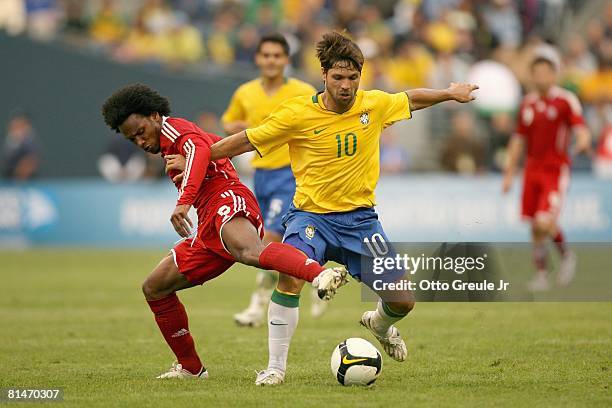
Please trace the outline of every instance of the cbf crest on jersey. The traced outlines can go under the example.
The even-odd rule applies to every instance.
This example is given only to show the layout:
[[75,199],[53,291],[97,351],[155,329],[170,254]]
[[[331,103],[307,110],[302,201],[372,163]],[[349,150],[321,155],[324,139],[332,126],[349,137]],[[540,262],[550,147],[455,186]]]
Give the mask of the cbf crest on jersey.
[[360,123],[363,125],[368,125],[369,123],[369,113],[367,112],[365,112],[361,114],[360,119]]
[[305,230],[306,237],[310,239],[311,239],[314,237],[315,233],[315,227],[311,225],[308,225]]

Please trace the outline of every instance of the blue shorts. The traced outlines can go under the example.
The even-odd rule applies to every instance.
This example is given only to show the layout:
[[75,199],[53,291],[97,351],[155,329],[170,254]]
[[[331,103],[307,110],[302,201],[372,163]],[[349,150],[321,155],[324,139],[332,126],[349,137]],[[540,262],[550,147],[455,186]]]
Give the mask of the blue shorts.
[[[334,261],[346,266],[351,276],[369,285],[372,274],[362,275],[364,268],[370,269],[374,258],[381,256],[394,256],[395,253],[378,219],[378,215],[373,208],[362,208],[348,212],[320,214],[298,210],[292,205],[288,212],[283,219],[286,230],[283,241],[301,250],[308,256],[323,265],[328,261]],[[380,248],[386,250],[381,253]]]
[[287,212],[292,203],[296,187],[296,183],[291,168],[288,166],[282,168],[269,170],[265,169],[256,169],[254,176],[254,191],[264,219],[264,228],[282,235],[286,232],[282,224],[282,218]]

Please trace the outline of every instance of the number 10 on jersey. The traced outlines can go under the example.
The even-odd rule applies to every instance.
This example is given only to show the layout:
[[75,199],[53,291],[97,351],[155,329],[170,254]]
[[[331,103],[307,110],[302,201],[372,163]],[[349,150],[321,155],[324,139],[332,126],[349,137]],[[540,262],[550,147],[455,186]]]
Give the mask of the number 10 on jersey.
[[352,156],[356,153],[357,145],[357,134],[350,132],[343,137],[342,139],[341,135],[336,135],[337,147],[337,156],[338,158],[342,157],[343,152],[345,156]]

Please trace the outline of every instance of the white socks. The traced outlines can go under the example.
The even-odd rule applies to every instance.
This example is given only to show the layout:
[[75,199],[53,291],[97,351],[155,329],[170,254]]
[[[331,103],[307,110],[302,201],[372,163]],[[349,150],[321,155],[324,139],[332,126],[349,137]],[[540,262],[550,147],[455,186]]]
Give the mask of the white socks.
[[370,323],[372,328],[381,336],[386,337],[388,331],[391,326],[396,322],[404,318],[406,315],[400,315],[389,310],[389,308],[384,305],[383,301],[379,299],[378,304],[376,310],[372,312]]
[[269,356],[268,369],[275,369],[284,373],[286,370],[287,359],[290,343],[298,323],[299,317],[299,295],[286,294],[275,290],[272,295],[268,310],[268,336]]

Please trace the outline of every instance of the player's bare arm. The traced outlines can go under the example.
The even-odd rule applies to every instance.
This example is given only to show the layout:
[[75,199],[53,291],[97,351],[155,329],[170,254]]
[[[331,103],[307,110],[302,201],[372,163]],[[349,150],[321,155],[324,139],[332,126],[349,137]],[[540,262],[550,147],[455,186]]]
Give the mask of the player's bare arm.
[[[211,146],[211,156],[210,160],[212,161],[228,157],[232,157],[255,150],[255,149],[248,139],[244,130],[240,132],[227,137]],[[181,173],[173,178],[174,183],[181,180],[183,176],[182,172],[185,167],[185,158],[180,155],[168,155],[166,158],[165,172],[172,170],[182,171]]]
[[451,83],[449,87],[442,90],[422,88],[408,90],[406,93],[408,95],[411,111],[423,109],[445,101],[456,101],[462,103],[473,101],[476,97],[471,93],[479,88],[477,85],[465,83]]
[[[227,137],[211,146],[211,156],[210,160],[212,161],[228,157],[232,157],[255,150],[255,149],[248,139],[244,130],[240,132]],[[169,155],[165,157],[166,161],[165,171],[167,172],[171,170],[183,171],[185,167],[185,158],[181,155]],[[181,180],[183,175],[181,173],[172,180],[176,182]]]
[[249,124],[245,121],[239,120],[238,121],[234,121],[230,122],[224,124],[223,127],[224,130],[227,135],[232,135],[238,133],[247,129]]
[[591,155],[592,151],[592,138],[591,134],[589,130],[586,126],[576,126],[574,130],[576,138],[576,142],[572,149],[572,155],[584,154],[585,155]]
[[211,146],[211,161],[217,160],[223,158],[230,158],[247,152],[254,151],[255,149],[249,140],[245,130],[227,137]]
[[524,149],[524,141],[519,135],[514,135],[509,142],[507,155],[506,164],[504,171],[504,176],[502,184],[502,192],[505,193],[509,192],[518,163]]

